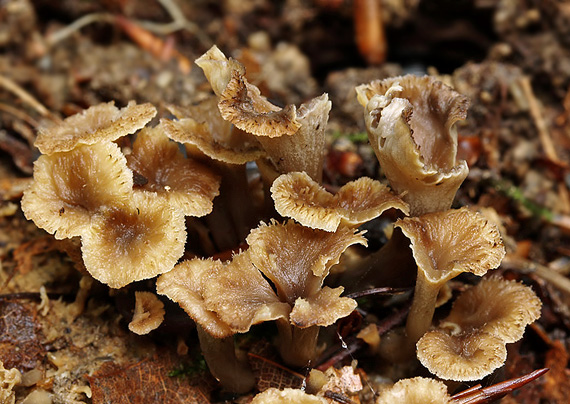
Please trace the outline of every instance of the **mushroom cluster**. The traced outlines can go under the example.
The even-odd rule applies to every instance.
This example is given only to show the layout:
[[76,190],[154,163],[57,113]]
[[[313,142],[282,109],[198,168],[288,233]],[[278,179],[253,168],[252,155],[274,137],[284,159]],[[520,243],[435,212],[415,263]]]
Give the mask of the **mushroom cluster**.
[[[167,106],[175,119],[162,118],[156,126],[147,126],[157,112],[153,105],[130,103],[120,110],[111,103],[97,105],[39,132],[36,145],[43,154],[34,164],[34,181],[21,200],[25,216],[59,239],[80,237],[84,266],[94,278],[114,288],[157,276],[156,292],[177,303],[195,321],[201,348],[212,374],[231,392],[247,392],[256,385],[248,363],[236,351],[233,336],[263,322],[276,322],[279,354],[285,364],[295,367],[312,366],[317,358],[319,331],[354,312],[358,303],[341,295],[347,288],[355,289],[361,280],[376,287],[402,285],[415,286],[411,309],[396,346],[398,351],[416,350],[421,363],[441,379],[478,380],[500,366],[506,355],[505,344],[520,339],[525,327],[540,316],[540,301],[528,287],[491,276],[458,296],[448,317],[435,329],[432,324],[438,295],[449,280],[465,272],[480,276],[499,266],[505,251],[498,229],[481,214],[467,208],[450,209],[456,192],[468,173],[467,162],[457,160],[457,121],[466,117],[467,98],[430,77],[402,76],[359,86],[357,91],[372,146],[390,186],[366,177],[349,182],[332,194],[321,185],[325,150],[325,131],[331,105],[326,93],[303,104],[278,107],[262,96],[260,90],[246,79],[244,66],[213,47],[197,60],[215,94],[190,107]],[[368,243],[359,227],[390,209],[397,211],[392,236],[382,248],[347,268],[334,282],[326,278],[350,246]],[[379,396],[377,402],[448,402],[447,389],[432,380],[418,378],[397,383]],[[151,291],[137,291],[135,312],[128,329],[144,335],[159,326],[166,312],[163,302]],[[324,398],[299,392],[268,390],[253,402],[325,402]],[[442,370],[442,365],[461,355],[452,371]],[[250,162],[255,162],[261,180],[252,179]],[[416,395],[422,384],[428,392],[424,399]],[[199,250],[187,241],[187,235],[200,242]],[[379,341],[381,353],[383,344],[395,338],[388,335]],[[494,304],[482,303],[489,295],[498,300]]]
[[[96,279],[114,288],[120,288],[132,282],[150,278],[171,270],[184,252],[186,237],[184,216],[203,216],[211,211],[213,198],[218,194],[219,178],[207,168],[183,156],[176,144],[168,139],[161,127],[144,128],[157,112],[151,104],[138,105],[133,102],[120,110],[111,103],[105,103],[90,108],[80,114],[74,115],[58,124],[40,131],[36,144],[42,154],[34,164],[34,180],[22,197],[22,208],[27,218],[59,239],[81,237],[83,261],[88,272]],[[132,153],[126,156],[115,141],[134,132],[142,128],[134,143]]]

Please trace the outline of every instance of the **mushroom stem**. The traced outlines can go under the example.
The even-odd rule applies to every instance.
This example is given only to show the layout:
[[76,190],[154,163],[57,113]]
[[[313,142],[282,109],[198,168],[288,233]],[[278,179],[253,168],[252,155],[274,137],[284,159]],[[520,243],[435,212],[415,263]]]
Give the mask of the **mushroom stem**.
[[425,278],[422,272],[418,270],[418,276],[415,287],[413,302],[409,312],[406,324],[406,331],[407,337],[410,342],[416,343],[430,327],[434,315],[437,298],[440,288],[445,282],[435,285],[429,283]]
[[286,319],[279,319],[276,321],[279,334],[279,348],[280,354],[285,363],[292,366],[299,367],[311,366],[316,358],[317,350],[317,343],[319,331],[319,326],[311,326],[307,328],[301,328],[291,325]]
[[244,393],[251,390],[255,385],[255,379],[251,370],[247,364],[237,358],[235,351],[235,345],[232,337],[218,339],[213,337],[198,324],[196,324],[198,335],[202,352],[211,373],[215,378],[219,380],[223,387],[227,390],[234,393]]

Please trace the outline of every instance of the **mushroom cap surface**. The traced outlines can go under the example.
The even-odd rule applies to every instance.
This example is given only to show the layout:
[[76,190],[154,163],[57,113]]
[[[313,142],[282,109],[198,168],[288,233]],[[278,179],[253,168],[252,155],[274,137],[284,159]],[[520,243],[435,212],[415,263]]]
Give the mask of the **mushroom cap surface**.
[[144,335],[159,327],[163,320],[165,312],[163,303],[158,299],[156,295],[150,292],[140,291],[135,291],[135,307],[133,317],[128,326],[129,330],[138,335]]
[[316,293],[305,298],[300,297],[295,301],[293,309],[290,314],[290,322],[298,328],[307,328],[313,326],[328,326],[333,324],[339,319],[348,316],[357,306],[357,302],[350,298],[340,296],[344,290],[343,286],[333,289],[326,286]]
[[424,334],[417,343],[417,356],[421,363],[432,373],[445,380],[466,381],[480,380],[504,364],[507,356],[507,352],[504,341],[499,338],[484,332],[473,332],[450,335],[438,329]]
[[132,205],[121,208],[112,207],[93,216],[90,227],[82,234],[82,250],[85,267],[94,278],[113,288],[120,288],[132,282],[150,278],[171,270],[183,253],[186,239],[185,221],[181,212],[172,208],[165,203],[138,192],[134,192]]
[[451,398],[448,393],[446,385],[442,382],[433,379],[421,377],[417,377],[409,379],[403,379],[397,382],[392,386],[380,392],[374,404],[445,404],[451,402]]
[[541,311],[541,302],[532,289],[518,282],[506,280],[496,276],[492,276],[481,280],[478,284],[466,290],[456,299],[448,316],[440,323],[440,327],[456,332],[470,332],[474,330],[478,330],[492,334],[508,343],[515,342],[522,338],[526,326],[538,319]]
[[187,216],[203,216],[211,212],[213,205],[212,201],[219,193],[220,178],[204,166],[189,158],[185,158],[179,149],[177,144],[169,139],[162,131],[162,126],[151,128],[145,128],[138,134],[133,146],[132,153],[127,156],[128,167],[145,179],[146,183],[137,187],[144,192],[165,200],[169,205],[181,211]]
[[498,267],[505,254],[505,250],[498,229],[481,215],[466,208],[462,208],[439,212],[429,213],[419,217],[405,218],[397,221],[395,226],[400,228],[410,240],[414,258],[420,271],[428,282],[439,285],[463,272],[470,272],[476,275],[481,276],[491,269]]
[[102,142],[90,146],[80,145],[70,151],[40,156],[34,164],[34,179],[30,187],[25,191],[21,202],[23,211],[28,219],[33,220],[36,225],[55,235],[57,239],[68,238],[81,235],[90,226],[93,214],[104,208],[114,206],[119,207],[128,204],[132,196],[132,174],[127,166],[125,158],[116,144],[109,142]]
[[278,177],[273,183],[271,191],[277,212],[283,216],[290,217],[307,227],[329,231],[336,231],[340,224],[355,227],[377,217],[390,208],[395,208],[407,213],[408,209],[407,204],[390,192],[389,188],[377,181],[364,177],[346,184],[334,195],[328,192],[308,175],[303,172],[292,172]]
[[40,128],[35,145],[43,154],[50,154],[72,150],[79,144],[87,144],[91,145],[103,141],[113,141],[123,136],[133,133],[147,124],[156,114],[156,108],[151,104],[137,104],[133,101],[123,108],[119,110],[112,101],[94,106],[67,118],[57,125],[46,128]]
[[251,402],[251,404],[329,404],[329,401],[325,398],[305,393],[305,392],[299,389],[286,388],[283,390],[279,390],[275,388],[270,388],[256,395]]

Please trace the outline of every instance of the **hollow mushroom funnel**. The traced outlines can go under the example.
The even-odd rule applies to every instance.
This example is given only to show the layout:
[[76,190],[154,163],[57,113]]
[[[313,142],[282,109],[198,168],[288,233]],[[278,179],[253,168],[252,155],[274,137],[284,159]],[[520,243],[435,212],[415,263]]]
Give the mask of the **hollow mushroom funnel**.
[[400,228],[405,236],[410,239],[412,252],[418,268],[414,297],[406,325],[406,332],[409,340],[414,343],[427,331],[431,324],[439,290],[447,281],[464,272],[469,272],[482,277],[490,269],[498,267],[505,254],[505,250],[498,229],[490,223],[480,214],[473,212],[466,208],[431,213],[415,218],[407,218],[397,221],[395,226]]
[[465,161],[457,161],[457,131],[454,125],[457,121],[465,119],[469,100],[442,83],[428,76],[422,77],[407,75],[406,76],[374,81],[356,88],[358,100],[364,108],[365,121],[371,145],[393,190],[402,197],[410,206],[410,214],[415,217],[425,213],[446,210],[450,208],[457,190],[468,174],[468,167]]

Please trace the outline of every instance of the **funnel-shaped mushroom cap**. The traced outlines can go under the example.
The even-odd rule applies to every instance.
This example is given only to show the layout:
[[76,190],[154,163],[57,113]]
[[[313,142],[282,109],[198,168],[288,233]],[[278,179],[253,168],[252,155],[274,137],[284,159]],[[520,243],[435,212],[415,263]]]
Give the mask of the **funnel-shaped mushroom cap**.
[[28,219],[33,220],[36,225],[55,235],[58,240],[80,235],[90,225],[92,214],[107,206],[119,206],[127,204],[132,194],[133,179],[131,171],[127,168],[126,159],[116,144],[108,142],[90,146],[82,145],[70,151],[41,156],[34,164],[34,180],[29,188],[24,193],[22,200],[22,209]]
[[416,216],[425,213],[449,209],[458,188],[468,174],[468,168],[465,161],[457,161],[457,132],[454,124],[459,120],[465,119],[468,105],[468,99],[442,83],[430,77],[418,77],[409,75],[373,82],[356,88],[359,102],[365,107],[365,120],[371,144],[392,187],[399,194],[407,193],[404,200],[410,204],[412,215]]
[[476,275],[481,276],[491,269],[498,267],[505,254],[505,250],[498,229],[481,215],[466,208],[426,214],[420,217],[406,218],[397,221],[395,226],[400,228],[410,240],[414,258],[418,266],[419,272],[430,283],[439,286],[463,272],[470,272]]
[[217,313],[221,319],[235,332],[247,332],[252,325],[266,321],[275,320],[279,318],[288,319],[291,308],[287,303],[280,302],[270,285],[252,263],[247,249],[246,251],[234,256],[231,261],[217,271],[217,276],[205,286],[204,294],[206,306],[211,310]]
[[499,338],[487,333],[480,332],[464,333],[453,336],[438,330],[428,332],[417,342],[417,356],[420,361],[429,371],[442,379],[460,381],[469,381],[478,380],[490,374],[505,363],[507,352],[505,343]]
[[229,337],[235,333],[222,321],[217,314],[207,308],[204,299],[204,292],[207,285],[210,282],[216,277],[219,271],[224,269],[224,265],[220,261],[216,261],[211,259],[194,259],[189,261],[184,261],[176,265],[173,270],[160,276],[157,281],[157,293],[164,295],[181,306],[187,314],[205,329],[207,333],[215,337],[220,338]]
[[451,402],[451,398],[448,394],[446,385],[442,382],[432,379],[420,377],[416,377],[411,379],[403,379],[394,384],[393,386],[382,391],[376,400],[376,404],[445,404]]
[[255,136],[233,129],[231,124],[222,118],[217,107],[217,98],[212,97],[195,106],[184,109],[171,106],[170,111],[179,119],[178,121],[162,120],[161,124],[169,138],[186,145],[193,145],[210,158],[232,164],[244,164],[250,161],[254,161],[266,155],[265,154]]
[[182,213],[159,201],[136,191],[133,195],[132,206],[120,209],[112,207],[93,217],[91,227],[82,234],[82,250],[85,267],[94,278],[114,288],[120,288],[132,282],[150,278],[171,270],[183,253],[186,237],[185,222]]
[[290,315],[290,320],[292,324],[299,328],[307,328],[315,325],[320,326],[328,326],[333,324],[339,319],[348,316],[357,306],[356,301],[350,298],[340,296],[345,289],[342,287],[332,289],[326,286],[313,295],[305,298],[298,298],[295,302],[293,309]]
[[35,145],[43,154],[49,154],[71,150],[79,144],[87,144],[91,145],[103,141],[113,141],[123,136],[130,134],[143,127],[156,115],[156,108],[149,103],[138,105],[131,100],[128,105],[120,110],[114,106],[114,102],[105,103],[93,106],[75,115],[66,118],[61,124],[48,128],[40,129],[36,140]]
[[494,276],[482,279],[480,283],[463,292],[455,301],[448,317],[439,326],[454,333],[463,332],[471,332],[475,330],[489,333],[501,339],[507,343],[515,342],[522,338],[526,326],[540,318],[541,302],[531,288],[519,283]]
[[270,157],[275,168],[280,173],[286,173],[296,171],[304,171],[317,182],[321,181],[325,150],[325,132],[332,104],[326,93],[301,105],[297,112],[297,120],[300,125],[299,130],[291,136],[285,136],[275,137],[268,134],[257,138]]
[[308,394],[299,389],[286,388],[283,390],[279,390],[275,388],[270,388],[256,395],[251,402],[251,404],[327,404],[330,402],[323,397]]
[[162,130],[161,125],[152,129],[146,128],[139,133],[133,145],[133,151],[127,158],[129,167],[147,181],[139,187],[143,191],[163,199],[174,208],[180,210],[187,216],[204,216],[212,211],[212,201],[218,194],[220,179],[206,167],[194,161],[183,156],[176,143],[169,140]]
[[138,335],[144,335],[159,327],[163,320],[165,312],[163,303],[158,299],[156,295],[150,292],[140,291],[135,291],[135,305],[134,314],[132,319],[128,326],[129,330]]
[[362,235],[349,228],[341,228],[334,233],[310,229],[290,221],[283,225],[273,222],[268,225],[262,224],[257,228],[251,231],[246,240],[248,244],[252,262],[263,274],[273,282],[282,301],[286,301],[292,306],[298,297],[310,297],[319,290],[331,267],[339,262],[341,254],[351,245],[358,243],[366,246],[366,240]]
[[293,218],[304,226],[327,231],[336,231],[340,224],[356,227],[381,215],[386,209],[395,208],[407,214],[408,210],[408,205],[398,197],[391,193],[388,187],[379,182],[366,177],[347,183],[334,195],[328,192],[305,173],[299,172],[294,172],[287,174],[283,174],[274,181],[271,191],[277,212],[283,216]]
[[231,122],[238,128],[252,134],[271,137],[294,134],[299,128],[300,124],[296,119],[296,108],[292,104],[282,109],[270,103],[265,97],[261,96],[259,89],[248,83],[244,76],[246,70],[240,63],[232,59],[228,60],[220,50],[214,46],[205,54],[196,60],[196,64],[202,68],[216,95],[220,98],[218,104],[220,112],[223,118]]

